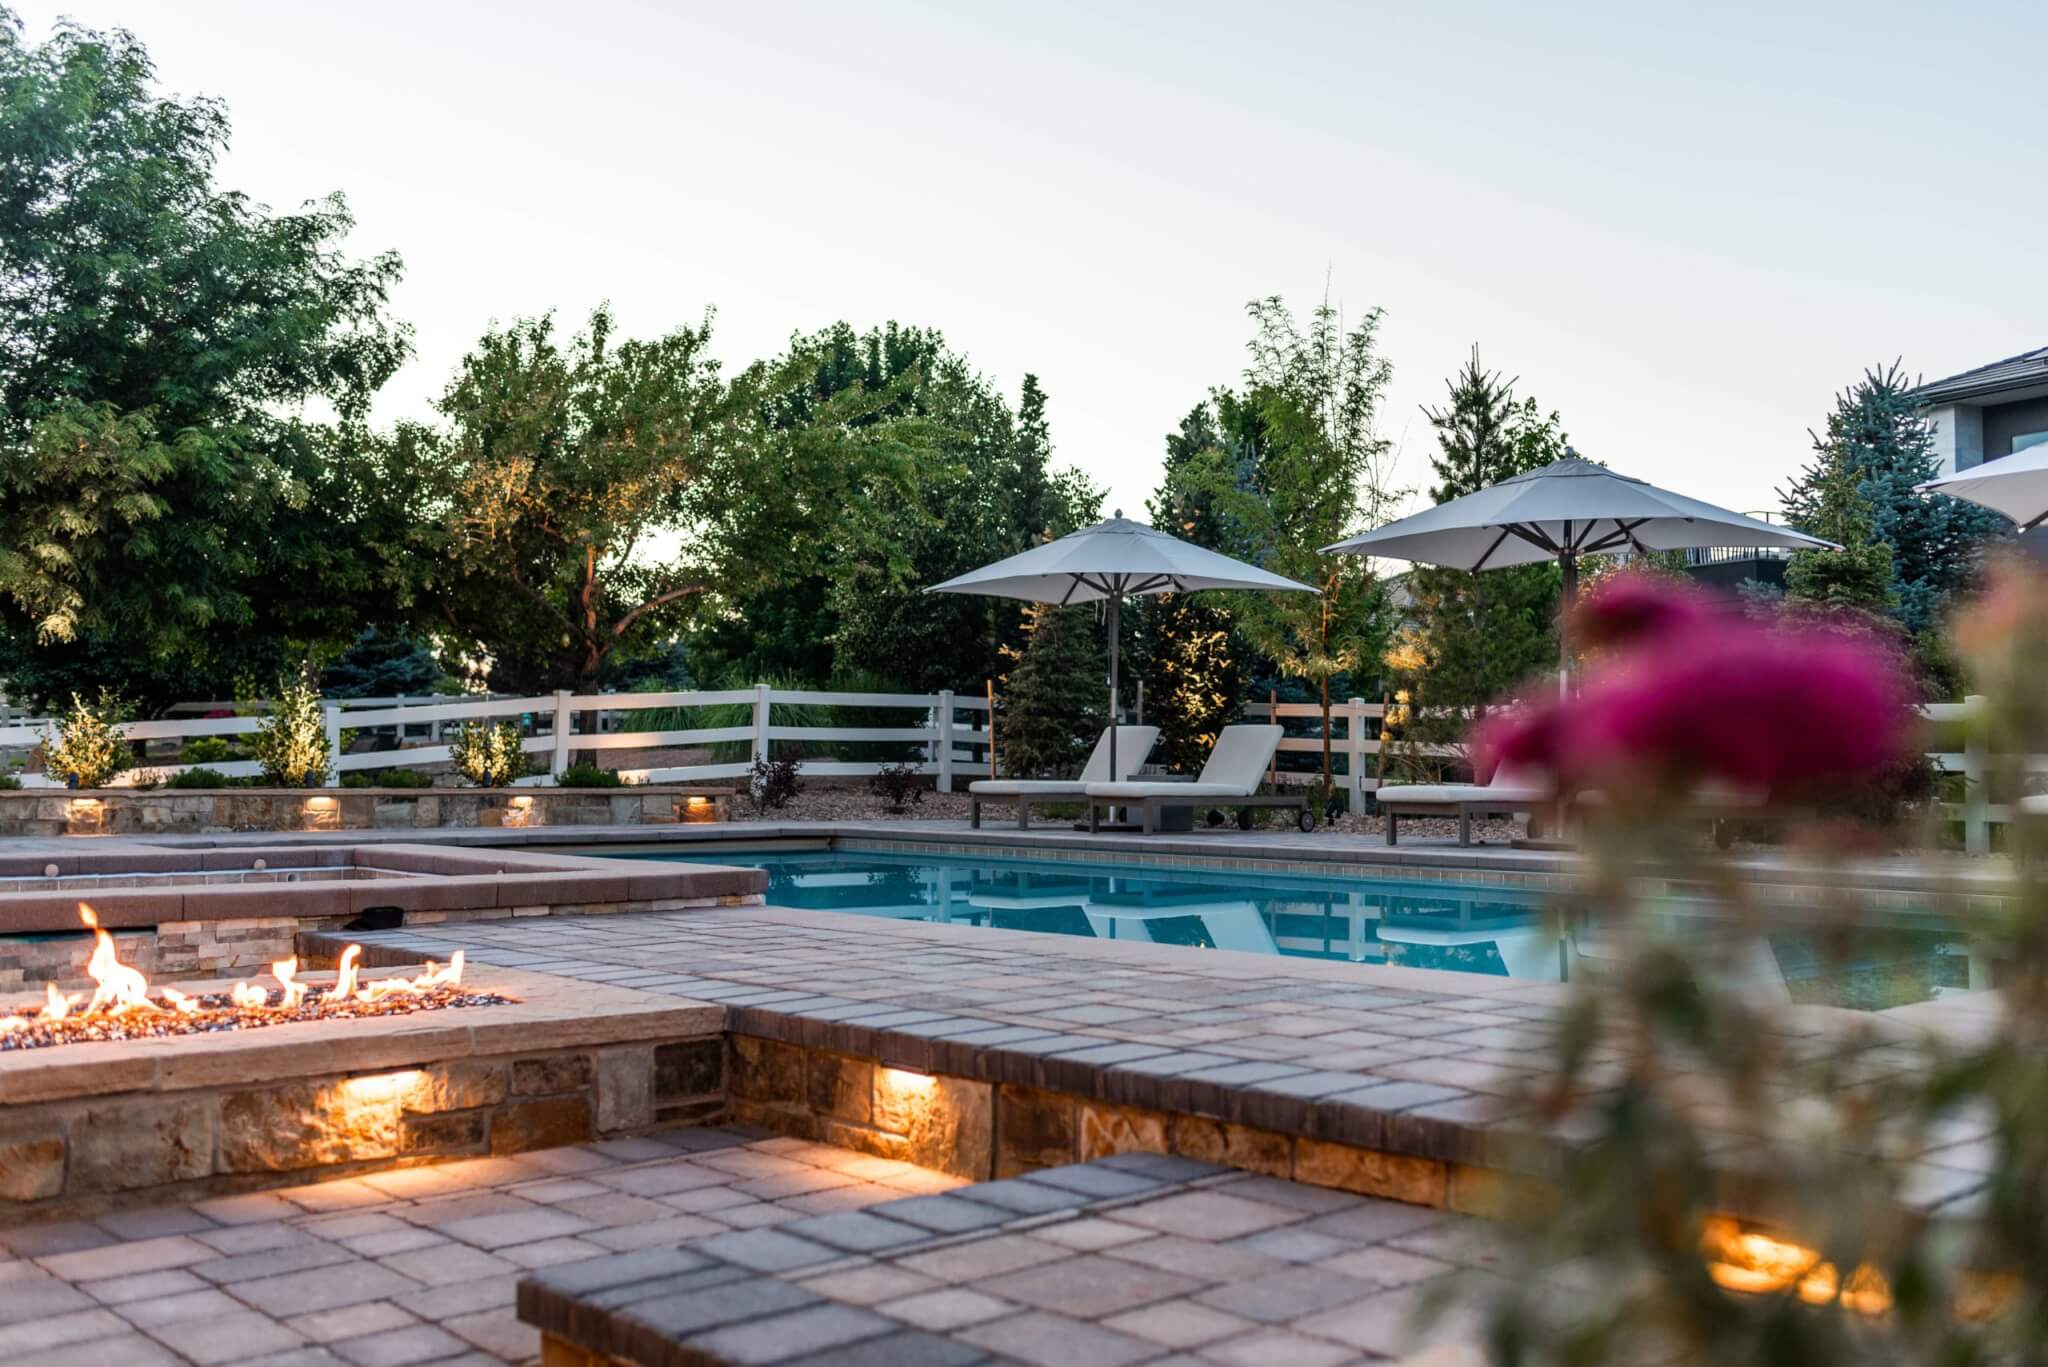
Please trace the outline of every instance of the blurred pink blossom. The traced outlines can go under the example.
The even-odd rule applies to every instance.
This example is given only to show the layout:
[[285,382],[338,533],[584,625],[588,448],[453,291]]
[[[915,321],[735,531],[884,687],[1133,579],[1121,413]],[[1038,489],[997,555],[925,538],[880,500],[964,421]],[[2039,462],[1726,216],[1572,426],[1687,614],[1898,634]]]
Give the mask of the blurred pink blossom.
[[1658,605],[1648,585],[1630,589],[1628,618],[1652,626],[1592,664],[1571,700],[1544,699],[1509,709],[1490,718],[1473,737],[1479,765],[1547,769],[1567,791],[1599,786],[1616,794],[1650,787],[1681,794],[1715,782],[1774,800],[1837,791],[1878,777],[1911,751],[1913,693],[1896,652],[1871,637],[1759,622],[1713,611],[1710,599],[1680,590]]
[[1656,575],[1625,570],[1601,579],[1580,601],[1572,615],[1572,640],[1582,646],[1596,648],[1627,646],[1669,633],[1690,629],[1719,614],[1721,604],[1704,592]]

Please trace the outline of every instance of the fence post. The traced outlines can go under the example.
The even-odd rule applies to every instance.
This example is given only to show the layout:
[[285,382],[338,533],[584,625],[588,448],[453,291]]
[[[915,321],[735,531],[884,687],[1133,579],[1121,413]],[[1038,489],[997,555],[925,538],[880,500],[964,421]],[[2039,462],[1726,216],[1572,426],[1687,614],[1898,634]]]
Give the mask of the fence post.
[[571,690],[559,689],[555,693],[555,702],[553,726],[553,746],[550,764],[550,777],[557,780],[569,765],[571,749],[572,712],[569,705]]
[[1362,698],[1353,695],[1347,702],[1347,810],[1356,816],[1364,811],[1365,733],[1366,729],[1365,704]]
[[936,722],[937,769],[936,790],[947,794],[952,791],[954,755],[953,751],[954,695],[951,690],[941,690],[937,696],[938,702]]
[[770,756],[770,744],[769,729],[771,712],[770,685],[766,683],[756,683],[753,710],[753,757],[758,762],[766,762]]
[[337,788],[340,784],[338,761],[341,755],[341,708],[333,704],[323,704],[324,727],[330,760],[324,786]]
[[1980,695],[1969,695],[1965,697],[1964,790],[1964,841],[1966,853],[1976,855],[1988,854],[1990,850],[1990,829],[1987,794],[1985,788],[1988,767],[1982,724],[1985,699]]

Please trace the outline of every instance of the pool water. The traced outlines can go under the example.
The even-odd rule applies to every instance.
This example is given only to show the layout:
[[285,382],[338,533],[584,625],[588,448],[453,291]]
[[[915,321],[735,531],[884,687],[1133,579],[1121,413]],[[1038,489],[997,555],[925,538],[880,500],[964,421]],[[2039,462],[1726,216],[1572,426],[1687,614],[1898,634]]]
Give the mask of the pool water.
[[[625,856],[758,867],[767,871],[769,905],[930,922],[1460,972],[1538,981],[1566,981],[1598,964],[1598,935],[1563,932],[1539,892],[1475,885],[1181,868],[1138,868],[1054,859],[759,848],[736,845],[683,854]],[[1858,938],[1853,963],[1824,962],[1798,934],[1771,935],[1747,955],[1748,972],[1793,1000],[1875,1009],[1926,999],[1940,989],[1963,989],[1970,979],[1964,935],[1953,928],[1925,919],[1870,930]]]

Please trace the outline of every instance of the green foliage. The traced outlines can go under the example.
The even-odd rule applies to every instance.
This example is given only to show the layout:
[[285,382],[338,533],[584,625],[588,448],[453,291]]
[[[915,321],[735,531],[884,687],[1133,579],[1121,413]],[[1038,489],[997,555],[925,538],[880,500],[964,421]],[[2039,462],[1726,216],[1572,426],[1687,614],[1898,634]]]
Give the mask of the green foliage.
[[1102,630],[1093,607],[1061,608],[1046,604],[1030,604],[1026,607],[1023,643],[999,692],[998,740],[1001,766],[1009,776],[1071,777],[1078,773],[1105,726],[1107,665]]
[[8,791],[21,790],[24,786],[20,778],[12,774],[0,774],[0,790]]
[[239,757],[234,745],[224,736],[211,735],[192,738],[184,743],[180,750],[178,762],[183,765],[206,764],[235,760]]
[[286,786],[318,786],[324,782],[333,759],[320,692],[308,672],[280,677],[271,705],[249,743],[266,782]]
[[623,782],[616,768],[600,768],[594,762],[582,761],[568,766],[555,778],[556,785],[565,788],[613,788],[623,786]]
[[340,786],[346,788],[429,788],[435,785],[435,776],[406,767],[371,771],[352,771],[341,776]]
[[75,693],[67,710],[54,721],[42,744],[44,770],[49,776],[79,788],[99,788],[132,765],[132,749],[119,727],[134,714],[132,705],[104,687],[91,704]]
[[[1557,659],[1554,619],[1561,580],[1555,565],[1535,565],[1477,572],[1418,565],[1404,577],[1410,627],[1387,657],[1391,686],[1405,697],[1405,727],[1389,758],[1407,772],[1431,777],[1442,764],[1441,750],[1457,746],[1470,726],[1473,714]],[[1516,400],[1513,381],[1483,367],[1476,345],[1464,367],[1447,384],[1447,406],[1424,410],[1438,436],[1431,499],[1442,504],[1565,457],[1569,448],[1557,413],[1544,414],[1532,396]]]
[[1872,522],[1860,472],[1846,463],[1841,450],[1825,449],[1803,477],[1810,496],[1802,529],[1838,544],[1841,550],[1796,551],[1787,565],[1785,586],[1787,598],[1830,608],[1852,608],[1875,614],[1890,613],[1899,603],[1892,546],[1873,539]]
[[[1789,523],[1797,529],[1839,541],[1824,529],[1844,516],[1844,482],[1853,479],[1869,529],[1860,544],[1888,546],[1893,567],[1895,600],[1887,609],[1911,634],[1930,630],[1951,598],[1974,583],[1981,544],[2007,524],[1997,513],[1947,496],[1918,494],[1914,486],[1938,475],[1939,465],[1925,413],[1911,396],[1912,386],[1896,364],[1867,370],[1862,379],[1838,396],[1822,433],[1812,434],[1815,459],[1781,495]],[[1849,591],[1868,596],[1875,576],[1874,551],[1864,552],[1870,563],[1836,570],[1848,582]]]
[[[1246,661],[1252,650],[1235,632],[1228,603],[1216,594],[1148,596],[1138,606],[1137,670],[1145,689],[1145,720],[1161,729],[1157,754],[1169,767],[1190,772],[1200,770],[1223,727],[1241,718],[1248,677]],[[1201,476],[1206,464],[1222,460],[1223,440],[1207,403],[1194,408],[1167,438],[1162,483],[1147,505],[1152,526],[1209,549],[1230,554],[1227,529]]]
[[[63,24],[41,46],[24,45],[18,18],[0,8],[0,345],[0,666],[15,693],[41,700],[107,682],[150,704],[214,692],[239,669],[272,672],[309,646],[350,639],[365,619],[392,614],[406,598],[403,577],[376,545],[398,534],[392,508],[404,488],[374,476],[360,425],[371,396],[407,355],[407,334],[383,315],[400,267],[395,255],[351,262],[339,249],[353,222],[339,196],[279,215],[213,184],[213,168],[228,144],[228,118],[218,102],[159,97],[148,53],[133,36]],[[302,416],[308,406],[337,415],[332,424]]]
[[203,766],[182,770],[163,779],[162,786],[168,789],[216,789],[237,786],[234,780],[217,770]]
[[1374,428],[1392,366],[1377,352],[1381,311],[1375,308],[1346,330],[1334,306],[1318,305],[1304,331],[1277,297],[1255,301],[1247,308],[1256,329],[1241,393],[1219,387],[1211,399],[1223,446],[1188,461],[1186,480],[1221,522],[1226,547],[1268,570],[1313,587],[1315,593],[1233,593],[1227,599],[1234,627],[1283,673],[1309,684],[1321,704],[1324,742],[1322,773],[1329,778],[1331,682],[1379,659],[1391,617],[1386,590],[1361,557],[1325,555],[1320,549],[1355,529],[1383,521],[1399,495],[1387,483],[1391,446]]
[[883,765],[869,780],[868,789],[879,797],[891,813],[903,813],[910,805],[921,805],[928,789],[922,775],[915,765],[908,764]]
[[450,740],[451,760],[459,774],[475,785],[488,787],[506,785],[531,771],[519,726],[510,722],[489,723],[478,718],[464,721]]
[[376,628],[367,629],[321,671],[321,690],[328,698],[392,697],[435,693],[451,682],[433,652],[417,638]]
[[803,791],[800,776],[801,762],[794,758],[756,759],[750,766],[747,783],[747,791],[756,812],[783,809]]

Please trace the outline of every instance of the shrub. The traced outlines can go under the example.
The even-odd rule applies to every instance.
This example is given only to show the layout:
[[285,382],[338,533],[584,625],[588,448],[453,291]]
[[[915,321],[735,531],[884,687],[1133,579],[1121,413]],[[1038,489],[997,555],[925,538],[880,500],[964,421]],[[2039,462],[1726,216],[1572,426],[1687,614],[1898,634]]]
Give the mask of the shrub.
[[899,813],[905,811],[907,806],[921,804],[927,791],[922,776],[914,765],[906,764],[883,765],[869,780],[868,788],[882,799],[890,812]]
[[266,781],[283,786],[317,786],[323,784],[333,758],[319,691],[305,674],[297,678],[280,678],[272,710],[263,718],[250,746],[260,765]]
[[342,776],[341,786],[347,788],[428,788],[433,786],[434,776],[407,768],[395,768],[381,771],[353,771]]
[[799,779],[800,761],[793,759],[755,759],[749,772],[748,794],[756,811],[783,808],[803,790]]
[[96,701],[90,704],[74,693],[71,708],[55,722],[43,741],[45,772],[78,788],[99,788],[132,764],[131,748],[118,727],[132,715],[132,706],[103,687]]
[[224,736],[201,736],[188,741],[182,748],[178,757],[178,763],[188,765],[201,765],[233,760],[237,758],[235,747]]
[[522,738],[518,725],[508,722],[492,724],[479,720],[464,721],[451,743],[451,757],[459,773],[478,786],[498,786],[509,783],[528,772],[527,758],[522,747]]
[[572,788],[608,788],[624,786],[617,770],[601,768],[592,762],[582,761],[565,768],[556,780],[557,786]]
[[209,789],[236,786],[235,781],[217,770],[206,767],[196,767],[174,774],[163,780],[163,786],[170,789]]
[[12,774],[0,774],[0,790],[20,790],[23,786],[21,780]]

